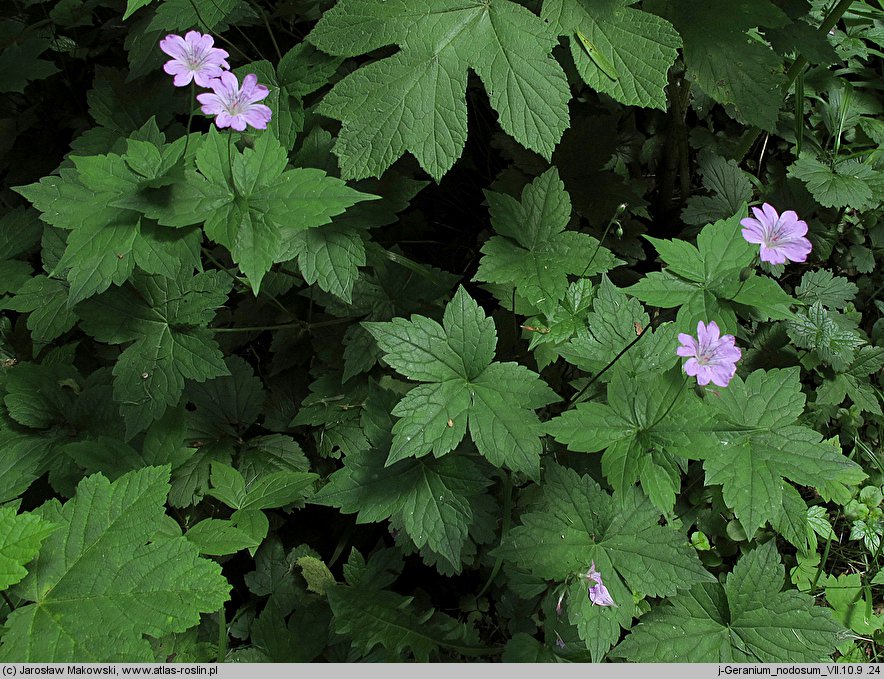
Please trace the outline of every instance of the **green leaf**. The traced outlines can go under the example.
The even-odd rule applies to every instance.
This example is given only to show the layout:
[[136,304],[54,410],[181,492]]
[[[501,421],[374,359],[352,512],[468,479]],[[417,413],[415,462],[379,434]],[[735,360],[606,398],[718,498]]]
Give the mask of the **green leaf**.
[[326,224],[355,203],[379,198],[350,189],[342,181],[310,167],[286,170],[287,156],[279,141],[271,135],[260,135],[253,147],[240,152],[229,147],[229,138],[213,128],[203,139],[195,156],[198,172],[190,168],[186,171],[187,183],[182,187],[174,186],[168,202],[177,207],[171,208],[165,203],[145,209],[145,214],[168,226],[184,226],[205,222],[205,235],[227,248],[257,295],[263,278],[273,263],[290,259],[289,241],[305,230]]
[[[677,362],[677,357],[672,350],[674,339],[672,324],[663,325],[653,331],[648,327],[649,318],[639,302],[614,286],[604,275],[592,304],[592,310],[586,317],[585,322],[571,341],[557,349],[560,355],[570,363],[591,374],[598,374],[640,334],[648,333],[648,337],[643,337],[617,361],[618,368],[638,379],[641,374],[665,372]],[[606,373],[599,379],[609,381],[614,373]]]
[[127,0],[126,10],[122,18],[124,21],[130,17],[137,10],[150,4],[154,0]]
[[47,344],[72,328],[78,320],[76,314],[67,306],[68,296],[68,289],[61,281],[41,275],[37,275],[27,280],[17,291],[13,298],[2,302],[2,307],[21,312],[28,313],[27,326],[31,333],[32,340],[35,345]]
[[479,467],[468,458],[460,456],[448,456],[438,459],[403,460],[390,466],[384,466],[385,454],[378,450],[347,454],[343,467],[331,476],[328,484],[310,499],[311,503],[337,507],[346,514],[358,513],[357,523],[375,523],[391,517],[403,526],[418,550],[426,546],[441,556],[457,571],[461,566],[461,552],[475,518],[471,504],[475,497],[482,494],[490,483]]
[[614,490],[623,494],[638,481],[646,494],[660,511],[671,514],[681,482],[681,468],[675,454],[690,455],[696,446],[698,438],[710,436],[702,430],[708,424],[710,416],[691,390],[685,389],[685,382],[679,369],[645,377],[642,390],[633,389],[634,380],[627,373],[615,368],[614,376],[608,386],[608,405],[597,403],[579,403],[574,410],[567,411],[544,426],[558,442],[567,444],[569,450],[584,452],[605,451],[601,459],[602,471]]
[[708,151],[700,151],[698,170],[702,177],[702,186],[713,194],[709,196],[690,196],[681,218],[688,224],[705,224],[721,219],[725,219],[737,213],[742,214],[743,205],[752,199],[752,185],[744,172],[734,160],[727,160]]
[[536,374],[518,364],[492,362],[497,339],[493,321],[487,317],[462,287],[446,307],[442,326],[429,318],[415,315],[408,321],[399,318],[387,323],[369,322],[362,324],[376,339],[389,365],[408,378],[430,383],[413,388],[394,408],[393,413],[401,418],[393,427],[394,437],[387,464],[409,457],[420,457],[433,452],[437,458],[453,449],[461,440],[468,426],[479,452],[493,464],[538,477],[541,446],[536,409],[559,399]]
[[684,53],[688,78],[717,102],[730,107],[739,121],[770,131],[775,131],[777,115],[783,99],[782,88],[785,82],[781,57],[763,42],[751,39],[746,33],[747,29],[759,26],[779,27],[790,23],[783,11],[767,0],[711,0],[700,5],[693,3],[686,4],[675,0],[651,0],[643,5],[646,10],[665,17],[673,23],[684,41]]
[[5,590],[21,581],[29,572],[24,568],[37,554],[43,542],[58,526],[41,518],[38,514],[28,513],[17,514],[13,507],[2,507],[0,511],[0,590]]
[[383,3],[366,0],[342,0],[324,14],[308,37],[321,50],[337,56],[355,56],[394,44],[403,48],[394,55],[364,66],[340,81],[324,99],[319,111],[342,121],[343,127],[334,149],[341,162],[344,179],[379,176],[405,152],[411,152],[426,171],[438,181],[461,155],[467,137],[467,113],[465,101],[468,68],[474,70],[485,86],[492,107],[497,111],[502,128],[522,145],[549,159],[568,124],[569,89],[562,69],[550,54],[557,40],[538,16],[511,0],[463,3],[456,0],[399,0]]
[[[625,1],[598,3],[585,0],[544,0],[540,15],[558,35],[569,37],[572,55],[579,74],[589,86],[612,97],[623,104],[666,109],[667,104],[665,89],[668,83],[667,74],[682,44],[679,35],[668,21],[657,16],[626,6],[633,3]],[[587,48],[584,39],[592,46]]]
[[708,322],[714,319],[726,334],[737,332],[735,305],[752,306],[765,317],[783,318],[792,317],[787,304],[791,300],[774,281],[752,274],[744,281],[740,281],[740,273],[756,256],[755,249],[742,238],[739,223],[741,214],[746,213],[744,207],[734,216],[707,226],[699,233],[696,247],[684,241],[674,239],[669,241],[648,237],[667,266],[662,272],[652,272],[626,291],[649,304],[665,308],[680,307],[677,318],[678,326],[693,333],[699,321]]
[[230,279],[218,270],[194,275],[182,273],[175,280],[153,275],[135,274],[132,286],[113,290],[78,307],[83,329],[98,340],[112,344],[133,343],[121,353],[114,368],[114,397],[120,404],[120,411],[125,419],[128,438],[146,428],[170,406],[177,404],[183,392],[185,378],[200,381],[228,373],[220,351],[205,325],[213,318],[215,309],[225,302],[231,285]]
[[875,193],[872,187],[878,180],[879,173],[869,164],[863,163],[855,159],[844,160],[831,166],[822,163],[809,152],[802,152],[797,160],[788,168],[789,174],[803,181],[816,201],[827,207],[849,207],[860,210],[871,208],[876,204]]
[[826,311],[820,302],[816,302],[804,313],[799,315],[795,320],[787,322],[788,333],[795,345],[801,348],[815,351],[819,357],[837,369],[842,369],[853,360],[854,350],[866,343],[853,324],[847,317],[835,312]]
[[734,377],[727,388],[720,390],[718,397],[709,401],[718,415],[718,422],[710,426],[719,438],[695,452],[703,459],[707,484],[721,484],[724,500],[733,510],[748,536],[767,521],[778,522],[782,508],[783,476],[800,485],[818,487],[827,480],[850,484],[857,483],[866,477],[861,467],[842,455],[839,449],[821,442],[822,435],[796,422],[802,415],[805,400],[797,369],[755,371],[744,381],[738,376]]
[[818,269],[805,272],[802,276],[800,284],[797,286],[795,294],[796,298],[806,303],[811,304],[818,302],[824,306],[836,309],[842,309],[854,298],[858,291],[857,286],[846,278],[834,276],[832,272],[825,269]]
[[722,586],[716,583],[699,584],[660,605],[647,614],[615,651],[616,655],[637,662],[706,662],[713,658],[716,662],[797,662],[816,663],[829,662],[837,644],[843,640],[844,629],[833,620],[830,609],[816,606],[812,597],[793,590],[781,592],[785,574],[773,539],[741,558]]
[[574,231],[565,231],[571,217],[571,202],[557,171],[554,167],[535,179],[523,190],[520,202],[504,194],[485,192],[490,206],[492,224],[499,235],[494,236],[482,246],[483,256],[474,280],[515,286],[517,292],[533,306],[548,314],[553,312],[568,291],[568,275],[590,276],[607,271],[622,263],[594,237]]
[[594,562],[618,608],[583,605],[588,601],[585,579],[579,577],[564,601],[571,624],[576,624],[595,661],[599,661],[620,636],[620,629],[628,627],[635,612],[633,593],[643,596],[673,596],[678,589],[713,580],[712,576],[704,569],[685,536],[668,527],[659,526],[659,513],[637,489],[629,487],[625,493],[606,494],[589,476],[579,476],[575,471],[550,463],[545,468],[544,481],[528,510],[521,517],[521,525],[511,529],[496,553],[519,567],[547,580],[570,581],[576,576],[582,576]]
[[58,72],[59,68],[52,61],[37,58],[52,46],[52,38],[34,32],[29,35],[23,32],[10,42],[4,41],[7,46],[0,54],[0,93],[18,92],[22,94],[29,82],[46,78]]
[[196,546],[201,554],[217,556],[233,554],[245,549],[255,550],[261,543],[261,537],[256,538],[247,531],[240,528],[235,521],[209,518],[197,523],[186,532],[185,537]]
[[157,535],[164,520],[164,506],[169,489],[169,468],[148,467],[126,475],[112,483],[98,474],[80,481],[75,496],[63,505],[53,501],[40,508],[39,516],[60,526],[45,542],[27,577],[16,587],[15,594],[32,603],[20,606],[8,616],[0,653],[4,662],[152,661],[153,655],[145,634],[156,637],[173,632],[181,632],[199,623],[201,614],[217,611],[227,599],[230,589],[217,564],[199,558],[195,547],[182,538],[167,538]]
[[467,626],[446,615],[432,610],[417,612],[412,605],[413,598],[400,595],[391,591],[337,585],[326,590],[326,595],[333,614],[333,627],[336,633],[348,637],[353,647],[366,654],[379,645],[398,656],[408,651],[417,662],[427,662],[438,653],[440,646],[476,646],[473,633]]

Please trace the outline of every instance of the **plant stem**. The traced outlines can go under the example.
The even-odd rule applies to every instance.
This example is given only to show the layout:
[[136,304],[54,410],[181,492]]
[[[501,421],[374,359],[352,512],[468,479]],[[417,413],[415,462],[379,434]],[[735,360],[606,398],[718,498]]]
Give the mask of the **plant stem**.
[[15,606],[6,591],[4,591],[1,593],[5,602],[11,611],[15,611]]
[[600,372],[593,376],[583,388],[567,401],[566,409],[576,402],[586,391],[597,380],[608,370],[631,348],[646,334],[652,329],[650,326],[642,331],[639,335],[622,349]]
[[[506,536],[510,527],[511,521],[512,495],[512,479],[510,471],[504,471],[504,493],[503,512],[501,534],[501,545]],[[495,562],[491,573],[478,594],[475,597],[476,601],[484,594],[496,577],[502,565],[503,558],[498,556]]]
[[[818,28],[818,32],[825,35],[831,30],[849,8],[854,0],[841,0],[829,13]],[[761,129],[756,126],[746,131],[743,135],[733,157],[737,162],[741,162],[760,134]],[[808,62],[806,58],[799,54],[786,73],[786,81],[783,88],[784,95],[788,92],[800,73],[802,73]]]
[[185,145],[182,157],[186,157],[191,129],[195,96],[195,82],[191,80],[190,95],[189,113],[186,131]]
[[219,630],[218,643],[217,662],[224,662],[227,654],[228,644],[228,637],[225,610],[223,606],[218,610],[218,620]]

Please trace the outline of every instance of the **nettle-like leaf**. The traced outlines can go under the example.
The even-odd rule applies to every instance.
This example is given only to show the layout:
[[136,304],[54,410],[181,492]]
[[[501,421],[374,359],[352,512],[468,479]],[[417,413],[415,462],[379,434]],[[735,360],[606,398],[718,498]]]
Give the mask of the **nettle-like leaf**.
[[475,633],[470,627],[445,614],[431,609],[427,611],[417,611],[413,605],[413,597],[406,597],[391,591],[377,589],[371,586],[355,586],[337,585],[326,589],[326,595],[333,614],[332,626],[336,633],[349,639],[354,648],[366,655],[379,645],[393,653],[395,658],[407,653],[417,662],[428,662],[432,656],[437,656],[441,647],[451,647],[455,653],[459,647],[474,647],[478,645]]
[[607,389],[608,405],[596,402],[582,403],[546,424],[545,428],[558,442],[567,444],[569,450],[584,452],[604,451],[601,460],[602,472],[615,491],[623,494],[637,482],[658,509],[667,515],[672,513],[676,495],[680,488],[684,463],[678,459],[677,454],[690,455],[700,439],[710,437],[703,429],[710,422],[711,416],[692,390],[687,389],[680,368],[643,377],[642,389],[635,389],[635,381],[628,373],[616,369]]
[[853,359],[855,350],[867,343],[856,327],[856,323],[846,316],[835,311],[827,311],[818,300],[803,313],[787,323],[788,334],[797,347],[814,351],[824,361],[830,364],[837,370],[843,370]]
[[385,453],[374,449],[347,454],[343,468],[331,475],[329,483],[310,499],[312,503],[337,507],[347,514],[358,513],[357,523],[372,523],[391,518],[403,527],[418,549],[427,546],[446,560],[457,571],[461,566],[461,552],[475,517],[471,502],[477,496],[483,494],[491,482],[478,465],[465,456],[449,455],[438,459],[430,458],[402,460],[385,468]]
[[794,176],[804,182],[816,201],[827,207],[848,207],[860,210],[873,208],[880,203],[880,196],[881,172],[875,169],[871,163],[865,163],[853,158],[827,164],[820,161],[811,152],[802,152],[798,159],[788,168],[790,176]]
[[24,568],[37,554],[46,538],[57,529],[57,525],[43,519],[38,514],[30,513],[16,514],[14,507],[2,507],[0,511],[0,590],[5,590],[19,582],[26,576],[28,571]]
[[324,99],[319,111],[342,121],[343,127],[334,149],[341,162],[343,177],[349,179],[379,176],[405,152],[411,152],[426,171],[438,181],[461,155],[467,136],[466,86],[468,69],[474,69],[485,86],[492,107],[499,113],[501,127],[521,144],[549,159],[568,124],[570,92],[562,69],[550,54],[557,38],[540,18],[512,0],[387,0],[341,0],[325,14],[307,38],[320,49],[333,55],[356,56],[393,44],[402,48],[394,55],[360,68],[337,84]]
[[[59,176],[45,177],[37,183],[16,188],[41,211],[41,220],[69,232],[64,254],[49,275],[65,270],[69,285],[67,307],[104,291],[112,285],[121,285],[130,277],[136,263],[145,272],[173,277],[180,267],[187,264],[198,267],[200,234],[196,228],[174,232],[144,221],[139,209],[145,192],[175,181],[171,174],[184,152],[185,139],[181,138],[170,144],[166,143],[152,119],[127,140],[127,152],[122,155],[114,153],[90,156],[71,156],[75,168],[61,168]],[[33,294],[33,287],[25,292]]]
[[202,381],[228,373],[222,354],[206,325],[212,320],[216,309],[226,301],[232,281],[219,270],[192,275],[182,272],[175,280],[161,276],[136,273],[130,286],[112,290],[79,306],[77,312],[82,319],[83,330],[100,341],[112,344],[133,343],[121,353],[114,367],[114,397],[120,404],[120,411],[125,419],[128,438],[146,428],[163,414],[167,407],[179,403],[187,379]]
[[[673,324],[666,324],[653,331],[649,326],[649,318],[641,304],[618,288],[604,276],[592,301],[592,309],[586,316],[585,322],[569,342],[557,348],[558,353],[568,362],[591,374],[598,374],[640,335],[647,334],[617,360],[617,368],[636,379],[648,373],[662,373],[672,367],[678,359],[672,348],[676,342]],[[606,373],[599,378],[604,381],[610,380],[614,373]]]
[[785,574],[773,539],[742,557],[722,585],[715,583],[701,583],[661,604],[648,613],[613,653],[635,662],[796,662],[819,663],[829,661],[837,645],[845,639],[846,632],[832,617],[831,610],[815,605],[812,597],[794,590],[781,591]]
[[689,79],[716,101],[731,108],[738,120],[771,131],[775,130],[778,112],[783,100],[782,88],[785,82],[781,57],[762,41],[750,39],[746,30],[757,27],[781,27],[790,23],[788,16],[769,0],[742,0],[738,4],[728,0],[711,0],[701,3],[684,3],[677,0],[647,0],[643,5],[645,9],[666,18],[673,23],[684,41],[684,55]]
[[744,381],[738,376],[734,377],[727,388],[719,390],[716,397],[707,399],[719,419],[711,427],[719,439],[699,448],[691,457],[703,458],[707,484],[720,484],[725,501],[739,520],[746,534],[750,535],[767,521],[777,523],[782,511],[784,477],[800,485],[821,488],[827,483],[857,484],[866,476],[861,467],[841,454],[839,449],[822,441],[822,435],[797,423],[804,411],[805,397],[801,390],[799,369],[755,371]]
[[551,313],[564,298],[568,290],[568,275],[590,276],[607,271],[622,263],[594,237],[578,232],[565,230],[571,218],[571,201],[554,166],[526,186],[519,201],[508,195],[489,191],[485,192],[490,208],[492,223],[498,235],[491,237],[482,247],[483,256],[473,280],[515,286],[516,292],[533,306],[545,313]]
[[794,317],[789,307],[794,301],[774,280],[751,272],[747,280],[740,281],[740,272],[756,257],[757,251],[742,238],[739,222],[746,209],[742,209],[736,216],[705,227],[697,237],[697,247],[683,240],[663,240],[651,237],[646,237],[655,247],[666,266],[663,271],[650,273],[626,291],[646,303],[663,308],[680,307],[677,318],[679,326],[690,331],[696,330],[697,322],[715,320],[725,333],[737,331],[736,311],[741,306],[752,307],[765,318],[785,319]]
[[25,579],[12,592],[32,604],[18,606],[8,617],[0,651],[3,662],[82,662],[109,661],[152,662],[154,658],[145,635],[156,637],[185,630],[198,624],[201,614],[216,611],[226,602],[230,588],[216,563],[199,558],[197,548],[181,537],[166,537],[163,532],[165,500],[169,490],[169,467],[149,467],[127,474],[112,483],[99,474],[81,480],[74,498],[62,505],[52,500],[34,513],[60,527],[45,542]]
[[539,420],[533,411],[561,399],[535,373],[516,363],[493,361],[497,339],[493,320],[487,317],[461,286],[446,308],[442,325],[426,317],[414,315],[408,320],[399,318],[387,323],[367,322],[362,324],[375,338],[390,366],[409,379],[426,383],[410,390],[392,411],[399,419],[393,427],[393,440],[386,464],[390,465],[407,457],[421,457],[432,453],[438,458],[451,451],[462,439],[468,429],[480,453],[494,465],[525,473],[533,478],[539,478],[541,445]]
[[[571,624],[576,625],[594,660],[599,661],[620,636],[620,628],[628,628],[636,612],[634,596],[673,596],[677,590],[715,580],[704,568],[685,537],[671,528],[659,525],[660,513],[637,488],[631,487],[623,493],[608,494],[590,477],[553,463],[545,466],[543,483],[529,508],[521,517],[521,525],[510,530],[496,553],[519,567],[547,580],[571,583],[564,604]],[[617,607],[589,606],[585,579],[581,577],[594,561]]]
[[797,299],[809,304],[819,303],[826,307],[837,309],[842,309],[856,296],[858,289],[856,285],[844,277],[834,276],[832,272],[825,269],[817,269],[804,273],[799,284],[796,288],[795,295]]
[[752,199],[752,185],[746,174],[734,160],[727,160],[708,151],[700,151],[698,170],[702,177],[703,187],[711,192],[711,196],[690,196],[681,218],[688,224],[707,224],[741,212],[743,204]]
[[633,3],[629,0],[617,0],[599,3],[592,0],[544,0],[541,15],[558,35],[568,37],[574,62],[581,77],[591,88],[609,95],[623,104],[665,109],[667,104],[665,89],[668,83],[667,72],[677,56],[677,50],[682,44],[680,36],[669,22],[660,17],[628,6]]
[[139,205],[145,214],[163,225],[181,227],[203,223],[207,237],[227,248],[257,295],[262,279],[273,264],[297,256],[290,252],[289,241],[302,231],[323,225],[355,203],[378,198],[357,191],[321,170],[309,168],[287,169],[287,154],[274,135],[260,135],[253,146],[241,152],[232,148],[232,136],[219,133],[214,127],[201,140],[195,155],[195,168],[189,166],[185,172],[187,180],[157,191]]
[[884,367],[884,347],[863,346],[858,350],[852,362],[832,377],[827,377],[817,390],[816,403],[822,405],[829,404],[839,406],[847,395],[860,410],[880,416],[882,412],[877,389],[869,382],[868,375],[878,374]]

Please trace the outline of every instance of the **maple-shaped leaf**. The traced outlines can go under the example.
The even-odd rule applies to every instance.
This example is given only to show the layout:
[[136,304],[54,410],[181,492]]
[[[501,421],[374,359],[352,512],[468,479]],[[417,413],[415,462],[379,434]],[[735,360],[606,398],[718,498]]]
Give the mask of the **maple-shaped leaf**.
[[389,57],[370,63],[344,78],[324,98],[319,111],[343,122],[342,130],[334,149],[341,162],[342,176],[349,179],[379,176],[405,152],[412,152],[422,167],[438,181],[452,166],[463,150],[467,135],[467,112],[465,100],[468,68],[474,70],[484,84],[492,107],[498,112],[501,127],[519,143],[549,159],[568,124],[570,91],[563,70],[550,54],[557,40],[542,19],[512,0],[342,0],[326,12],[310,34],[308,40],[326,53],[353,57],[391,45],[399,45],[401,50]]
[[839,449],[822,442],[822,435],[798,422],[804,410],[805,396],[801,390],[799,369],[770,370],[756,370],[744,380],[735,375],[726,389],[717,390],[717,397],[706,399],[715,412],[718,421],[710,426],[719,440],[701,446],[690,456],[703,458],[707,484],[721,484],[724,499],[739,520],[748,536],[767,521],[777,522],[781,513],[784,476],[797,484],[819,488],[823,482],[858,483],[866,476],[861,467],[841,454]]
[[[608,494],[588,475],[581,476],[573,470],[549,463],[545,467],[543,483],[532,503],[521,516],[521,524],[509,531],[496,554],[539,577],[571,584],[563,604],[571,624],[576,625],[595,661],[600,660],[620,636],[620,628],[627,628],[636,612],[633,596],[669,596],[698,582],[709,582],[715,580],[703,567],[684,535],[659,524],[660,513],[636,487],[630,487],[623,493]],[[591,606],[584,575],[593,562],[617,607]]]
[[810,152],[803,152],[795,162],[788,167],[788,173],[804,182],[816,201],[827,207],[849,207],[859,210],[869,209],[880,203],[880,195],[876,190],[881,186],[881,173],[870,164],[855,158],[846,159],[836,163],[822,162]]
[[18,515],[13,507],[2,507],[0,511],[0,590],[5,590],[22,580],[28,572],[24,567],[36,556],[43,541],[59,527],[36,514],[26,512]]
[[702,3],[684,3],[677,0],[650,0],[642,5],[645,10],[666,18],[673,23],[684,41],[684,57],[689,79],[716,101],[730,108],[739,121],[771,131],[775,129],[778,112],[783,100],[782,87],[785,83],[782,59],[764,41],[750,39],[747,30],[758,27],[781,27],[791,23],[789,17],[770,0],[708,0]]
[[163,414],[167,407],[178,403],[184,389],[185,378],[201,381],[228,373],[221,352],[206,325],[212,320],[216,309],[226,301],[232,280],[219,271],[211,271],[192,276],[184,271],[174,278],[136,273],[130,286],[114,289],[82,304],[77,309],[83,330],[100,341],[112,344],[133,343],[121,353],[114,367],[114,397],[120,404],[120,411],[125,420],[128,438],[146,428]]
[[736,216],[707,226],[698,234],[696,246],[679,239],[667,240],[645,237],[653,244],[666,266],[662,272],[652,272],[626,291],[650,305],[665,308],[680,307],[677,316],[678,326],[692,333],[699,321],[708,322],[714,319],[725,334],[737,332],[736,310],[742,306],[753,307],[766,318],[783,319],[794,317],[788,306],[795,301],[772,279],[751,272],[748,278],[740,281],[740,273],[758,253],[741,235],[740,216],[746,212],[743,208]]
[[[617,360],[617,368],[637,378],[640,374],[665,372],[679,360],[671,347],[676,341],[674,324],[665,324],[653,330],[649,327],[649,318],[640,302],[626,294],[603,276],[592,302],[592,310],[587,314],[585,322],[569,342],[557,348],[558,353],[568,362],[591,374],[598,374],[627,347],[635,341],[634,345]],[[600,379],[606,381],[611,379],[614,373],[605,373]]]
[[[144,221],[140,209],[144,193],[176,181],[170,176],[184,151],[185,137],[167,145],[152,119],[127,140],[127,153],[71,157],[75,168],[61,168],[59,176],[48,176],[33,184],[16,188],[41,211],[41,219],[52,225],[69,231],[63,256],[50,273],[50,279],[56,271],[65,271],[69,285],[67,307],[103,291],[112,285],[121,286],[130,276],[136,263],[145,272],[171,276],[186,263],[199,264],[199,230],[191,229],[174,232]],[[145,139],[150,137],[160,139],[156,144]]]
[[456,455],[446,456],[440,459],[431,458],[402,460],[388,467],[384,466],[385,456],[382,451],[374,449],[347,454],[341,469],[332,474],[327,485],[311,498],[311,503],[337,507],[347,514],[358,513],[357,523],[373,523],[392,517],[402,525],[419,550],[425,546],[443,557],[458,571],[461,566],[461,551],[475,517],[470,500],[484,492],[491,482],[469,458]]
[[627,6],[634,3],[630,0],[620,0],[599,3],[592,0],[544,0],[541,15],[559,35],[568,37],[574,62],[582,79],[594,89],[609,95],[623,104],[666,109],[667,101],[665,89],[668,83],[668,70],[675,60],[682,40],[672,25],[665,19]]
[[490,206],[491,220],[497,235],[490,238],[482,247],[483,254],[475,280],[514,286],[519,295],[536,308],[546,313],[552,313],[568,291],[568,275],[590,276],[607,271],[622,263],[594,237],[575,231],[565,231],[571,217],[571,202],[554,166],[526,186],[519,201],[508,195],[489,191],[485,193]]
[[723,584],[713,583],[695,584],[688,592],[682,592],[651,610],[614,651],[616,655],[637,662],[717,662],[721,663],[794,662],[816,663],[829,662],[837,644],[845,640],[846,630],[833,620],[831,609],[815,605],[813,597],[794,590],[781,591],[785,573],[773,539],[741,557]]
[[317,169],[305,168],[287,169],[287,152],[272,134],[258,136],[253,147],[241,152],[231,147],[230,135],[223,135],[214,127],[201,140],[195,155],[195,167],[188,167],[185,172],[187,180],[157,191],[150,202],[142,201],[138,208],[162,225],[180,227],[204,223],[205,235],[227,248],[257,295],[262,280],[272,264],[295,256],[289,251],[289,242],[302,231],[328,223],[355,203],[378,198],[349,188],[344,182]]
[[569,450],[584,452],[604,451],[601,459],[602,471],[614,490],[622,493],[638,482],[656,507],[666,514],[671,513],[680,486],[684,463],[678,459],[677,452],[690,455],[700,438],[708,438],[712,435],[702,430],[712,417],[692,390],[686,389],[681,369],[645,376],[642,389],[635,389],[634,379],[624,371],[616,369],[607,389],[608,404],[584,402],[547,423],[544,428],[558,441],[567,444]]
[[145,468],[125,475],[112,483],[98,473],[79,482],[75,496],[63,505],[52,500],[33,513],[60,527],[46,541],[24,580],[12,591],[30,604],[21,605],[7,617],[0,653],[3,662],[153,662],[150,644],[143,636],[159,637],[170,632],[181,632],[200,623],[200,614],[217,611],[227,600],[230,588],[216,563],[199,558],[197,548],[182,537],[166,537],[163,531],[170,470],[168,466]]
[[468,430],[480,453],[494,465],[526,473],[533,478],[539,478],[541,445],[539,420],[534,410],[561,399],[535,373],[516,363],[493,362],[497,338],[493,320],[488,317],[461,286],[444,311],[443,324],[415,314],[408,320],[398,318],[390,322],[366,322],[362,325],[374,336],[388,364],[405,377],[425,383],[410,390],[392,410],[399,419],[393,427],[393,441],[386,464],[390,465],[406,457],[420,457],[432,453],[438,458],[454,449]]
[[398,656],[408,652],[417,662],[427,662],[440,652],[440,647],[451,647],[455,653],[459,647],[475,648],[478,644],[477,636],[470,627],[443,613],[430,610],[415,610],[412,597],[406,597],[392,591],[376,589],[370,585],[357,587],[341,585],[326,588],[326,595],[333,614],[333,628],[337,634],[349,638],[353,647],[365,655],[379,645]]

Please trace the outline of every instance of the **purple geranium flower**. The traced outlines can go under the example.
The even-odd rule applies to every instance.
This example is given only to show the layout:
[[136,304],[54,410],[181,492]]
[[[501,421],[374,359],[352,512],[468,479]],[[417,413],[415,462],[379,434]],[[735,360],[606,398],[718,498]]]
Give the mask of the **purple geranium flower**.
[[201,87],[211,87],[212,80],[219,77],[229,65],[226,59],[229,55],[227,51],[213,47],[214,42],[212,36],[202,34],[196,31],[189,31],[183,38],[178,35],[167,35],[159,44],[161,51],[174,58],[164,64],[164,72],[174,76],[173,84],[179,87],[186,86],[193,80]]
[[256,103],[269,95],[269,89],[265,86],[257,84],[257,76],[253,74],[245,75],[241,89],[234,73],[227,71],[211,83],[213,93],[204,93],[197,96],[202,112],[208,115],[216,115],[216,125],[220,128],[230,127],[238,131],[245,130],[247,124],[257,129],[265,129],[271,118],[272,112],[268,106]]
[[685,374],[696,376],[699,385],[707,385],[711,380],[715,385],[726,387],[736,372],[736,363],[741,357],[741,350],[735,346],[735,338],[731,335],[720,336],[720,329],[713,320],[707,325],[700,321],[697,327],[697,339],[687,334],[679,333],[678,338],[681,345],[677,349],[677,355],[690,358],[684,365]]
[[597,583],[589,588],[588,595],[593,605],[604,606],[616,606],[616,605],[602,581],[601,575],[597,572],[593,561],[590,568],[584,576],[591,582]]
[[760,259],[771,264],[784,264],[787,260],[795,262],[805,262],[812,248],[810,241],[805,236],[808,230],[807,224],[799,218],[793,210],[787,210],[781,216],[769,203],[764,203],[762,209],[752,208],[755,218],[743,218],[740,223],[743,227],[742,236],[750,243],[760,244]]

